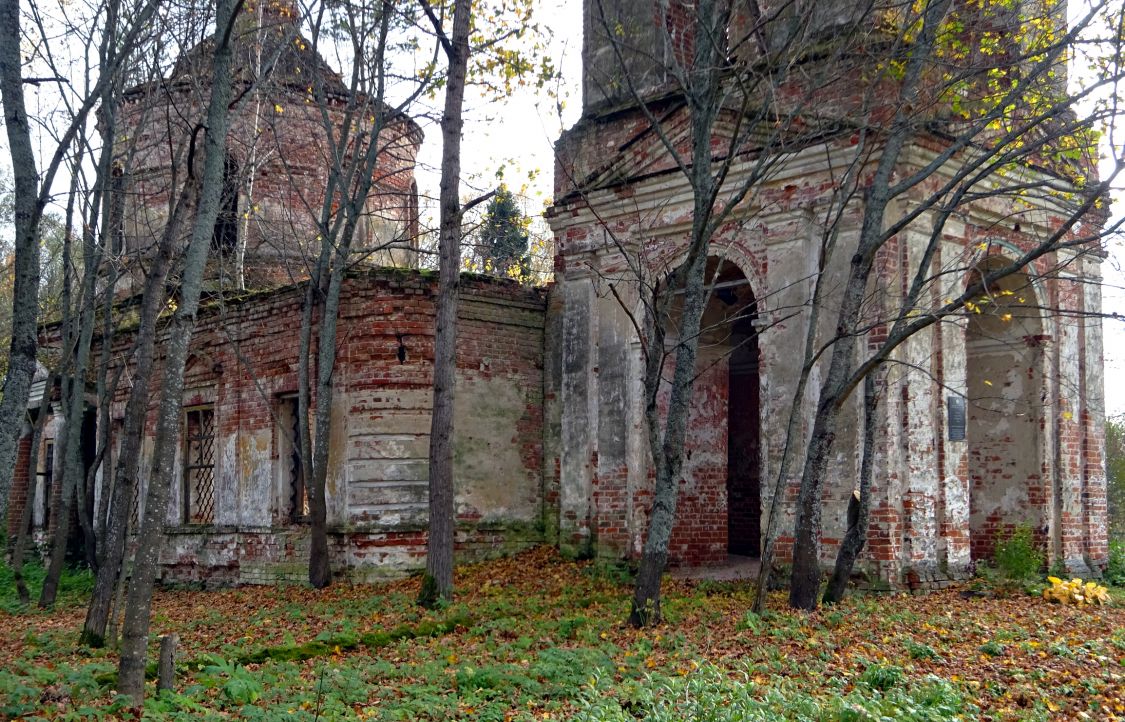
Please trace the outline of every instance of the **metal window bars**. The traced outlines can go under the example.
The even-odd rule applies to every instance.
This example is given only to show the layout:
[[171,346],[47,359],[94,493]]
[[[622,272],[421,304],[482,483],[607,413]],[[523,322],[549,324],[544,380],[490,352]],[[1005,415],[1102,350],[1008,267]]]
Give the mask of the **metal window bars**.
[[184,471],[183,475],[184,507],[184,521],[188,524],[213,524],[215,508],[214,477],[215,442],[213,409],[209,407],[199,407],[184,410]]

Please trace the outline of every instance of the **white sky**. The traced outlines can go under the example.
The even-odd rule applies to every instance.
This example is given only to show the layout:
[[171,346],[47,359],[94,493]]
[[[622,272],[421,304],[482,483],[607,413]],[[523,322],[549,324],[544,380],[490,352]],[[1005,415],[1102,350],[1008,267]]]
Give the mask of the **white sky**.
[[[546,53],[563,73],[554,98],[547,97],[530,87],[522,88],[501,102],[470,87],[466,95],[462,153],[462,195],[466,200],[493,189],[498,184],[497,171],[503,167],[503,181],[516,193],[526,186],[525,213],[540,215],[553,193],[553,146],[563,129],[576,123],[581,111],[581,0],[563,0],[551,6],[538,8],[535,21],[542,26]],[[440,163],[440,131],[436,124],[422,121],[426,134],[426,140],[420,153],[418,170],[420,191],[436,198],[438,182],[436,170]]]
[[[1107,415],[1118,416],[1125,414],[1125,316],[1115,319],[1106,318],[1103,325],[1105,342],[1105,391]],[[1125,276],[1122,265],[1125,254],[1125,243],[1119,238],[1112,241],[1109,248],[1110,256],[1103,265],[1105,280],[1103,288],[1103,312],[1108,313],[1125,313]],[[1115,195],[1113,207],[1115,218],[1125,214],[1125,195],[1118,191]]]

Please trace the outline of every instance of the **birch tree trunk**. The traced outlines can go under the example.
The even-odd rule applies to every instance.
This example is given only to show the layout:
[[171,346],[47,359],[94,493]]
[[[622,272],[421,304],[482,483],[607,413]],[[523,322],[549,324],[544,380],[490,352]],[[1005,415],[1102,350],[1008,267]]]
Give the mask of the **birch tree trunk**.
[[180,298],[164,347],[166,354],[152,465],[142,525],[138,538],[134,571],[127,596],[118,675],[118,690],[140,705],[144,697],[144,677],[152,595],[158,564],[179,436],[183,387],[183,373],[198,309],[203,277],[214,225],[219,211],[232,90],[231,41],[235,18],[242,0],[219,0],[217,8],[211,94],[206,122],[200,201],[189,246],[185,255]]
[[432,607],[440,600],[452,599],[455,525],[453,458],[457,323],[459,293],[461,232],[460,177],[462,118],[467,68],[470,51],[468,42],[472,9],[471,0],[455,0],[452,35],[442,39],[449,66],[442,122],[442,156],[440,190],[440,259],[438,293],[436,301],[433,379],[433,396],[429,460],[427,564],[418,601],[422,606]]

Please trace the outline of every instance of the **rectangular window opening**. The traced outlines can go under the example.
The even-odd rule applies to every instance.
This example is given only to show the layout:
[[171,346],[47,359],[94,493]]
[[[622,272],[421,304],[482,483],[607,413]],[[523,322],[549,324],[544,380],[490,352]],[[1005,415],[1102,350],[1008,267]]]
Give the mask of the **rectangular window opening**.
[[35,488],[35,505],[31,521],[32,527],[46,530],[50,527],[51,500],[54,478],[53,470],[54,462],[54,444],[51,440],[43,443],[44,452],[41,466],[37,470]]
[[277,412],[278,460],[281,478],[282,504],[286,520],[292,523],[307,523],[311,517],[304,470],[300,451],[299,404],[297,396],[283,396],[278,399]]
[[183,493],[184,524],[214,524],[215,501],[214,478],[215,440],[213,407],[198,407],[184,410],[183,459]]

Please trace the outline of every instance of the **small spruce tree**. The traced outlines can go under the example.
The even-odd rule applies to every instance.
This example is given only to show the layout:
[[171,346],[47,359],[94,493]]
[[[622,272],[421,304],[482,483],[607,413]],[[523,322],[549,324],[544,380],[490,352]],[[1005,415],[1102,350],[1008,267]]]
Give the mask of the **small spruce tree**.
[[501,186],[490,201],[485,212],[479,235],[482,257],[491,263],[494,272],[503,273],[514,266],[526,264],[529,243],[528,222],[511,191]]

